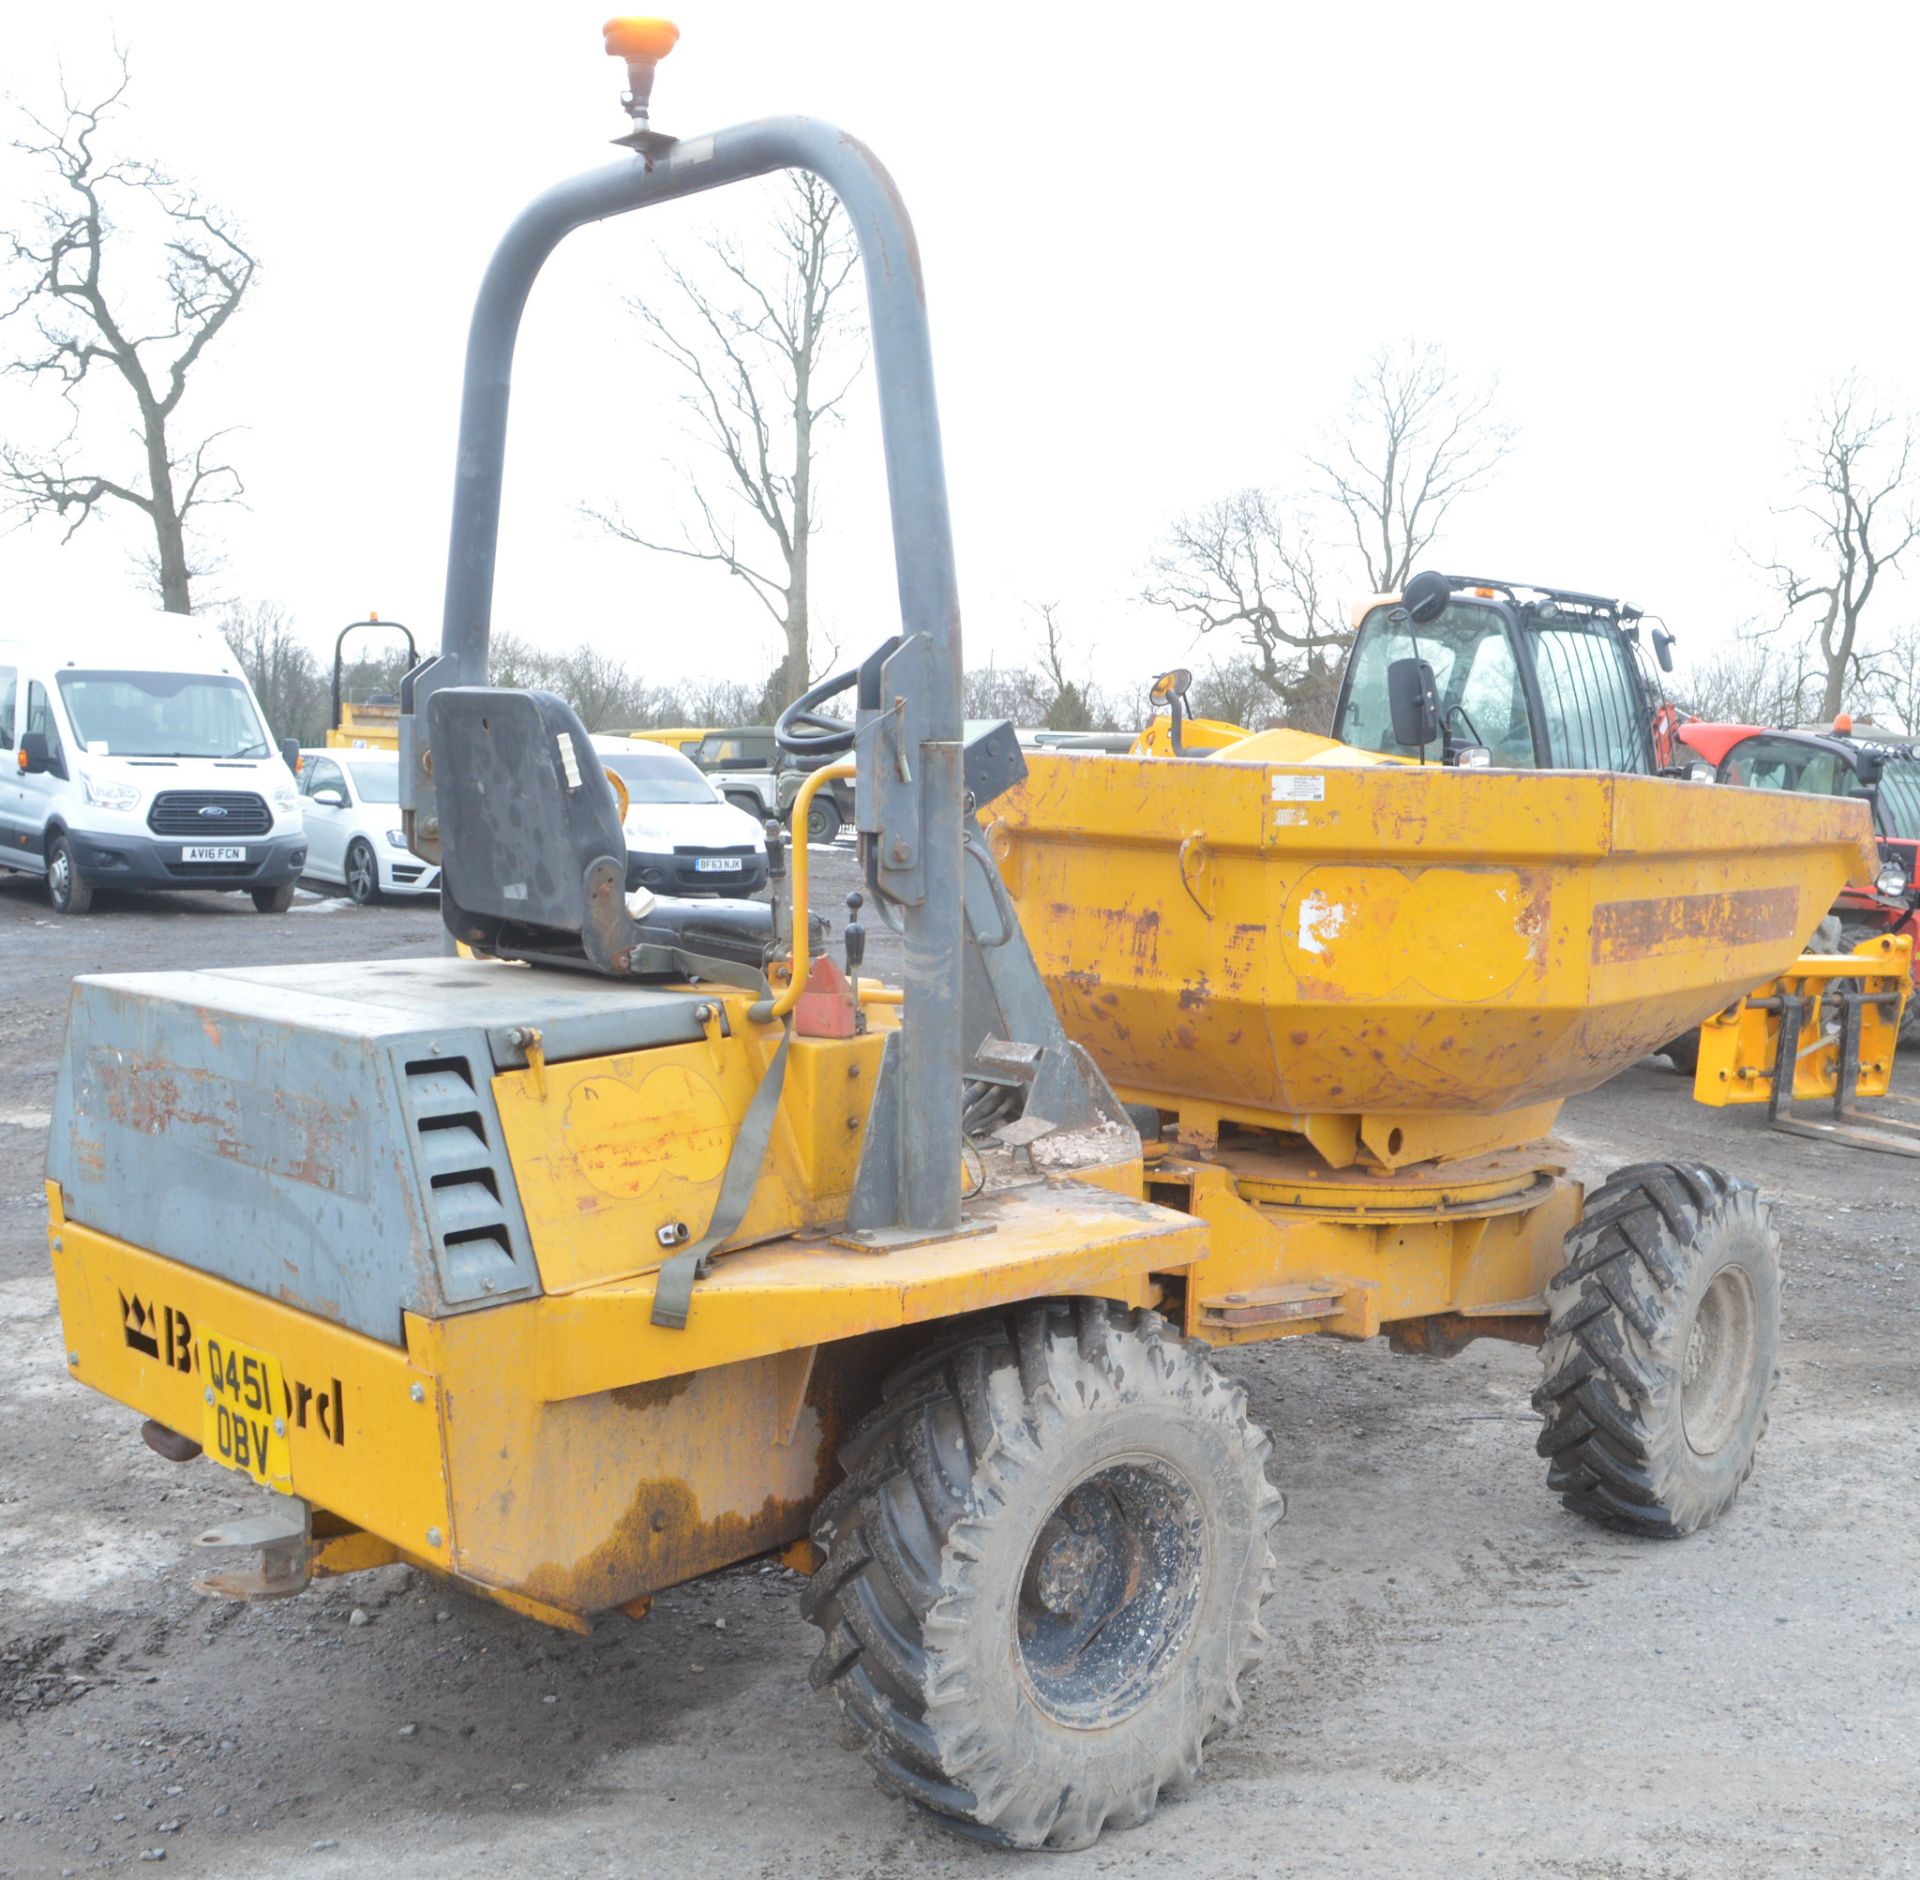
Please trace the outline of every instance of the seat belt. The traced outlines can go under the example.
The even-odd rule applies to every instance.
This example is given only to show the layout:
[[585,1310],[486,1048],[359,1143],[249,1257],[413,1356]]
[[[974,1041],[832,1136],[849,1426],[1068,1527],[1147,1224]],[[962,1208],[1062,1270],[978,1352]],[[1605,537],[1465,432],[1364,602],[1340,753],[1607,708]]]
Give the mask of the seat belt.
[[712,1257],[741,1225],[764,1164],[778,1111],[791,1032],[787,1030],[783,1036],[753,1096],[732,1147],[712,1217],[703,1238],[661,1265],[650,1322],[663,1328],[681,1330],[686,1328],[694,1284],[708,1274]]

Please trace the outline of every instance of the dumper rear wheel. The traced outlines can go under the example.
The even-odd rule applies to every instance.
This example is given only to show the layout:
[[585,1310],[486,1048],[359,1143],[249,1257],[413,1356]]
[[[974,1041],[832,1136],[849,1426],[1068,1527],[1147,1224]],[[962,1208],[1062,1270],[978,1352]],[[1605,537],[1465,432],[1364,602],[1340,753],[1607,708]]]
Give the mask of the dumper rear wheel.
[[1550,1325],[1543,1352],[1545,1378],[1533,1401],[1546,1420],[1537,1448],[1549,1461],[1549,1485],[1573,1511],[1601,1523],[1652,1536],[1681,1537],[1713,1521],[1729,1507],[1749,1474],[1766,1425],[1777,1356],[1779,1312],[1778,1242],[1764,1201],[1751,1186],[1704,1166],[1651,1164],[1620,1170],[1589,1198],[1584,1218],[1566,1240],[1567,1264],[1548,1287]]
[[1260,1607],[1271,1588],[1270,1531],[1284,1504],[1264,1473],[1270,1440],[1248,1417],[1244,1394],[1156,1314],[1086,1300],[1034,1306],[907,1364],[887,1381],[883,1403],[841,1450],[847,1478],[819,1507],[813,1535],[826,1558],[807,1588],[803,1610],[826,1636],[811,1679],[834,1692],[880,1783],[961,1833],[1001,1846],[1067,1849],[1089,1846],[1106,1826],[1134,1826],[1151,1816],[1163,1785],[1195,1775],[1207,1740],[1239,1717],[1241,1678],[1263,1649]]

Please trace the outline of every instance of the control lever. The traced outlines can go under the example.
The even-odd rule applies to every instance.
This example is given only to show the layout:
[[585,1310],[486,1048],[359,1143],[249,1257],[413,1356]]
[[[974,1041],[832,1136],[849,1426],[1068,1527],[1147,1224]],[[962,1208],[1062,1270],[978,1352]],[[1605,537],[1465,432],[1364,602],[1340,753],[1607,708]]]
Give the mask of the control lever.
[[783,890],[787,875],[786,833],[778,817],[767,817],[764,825],[768,872],[769,897],[772,907],[772,924],[776,947],[787,945],[791,938],[791,929],[786,917]]
[[845,965],[848,978],[857,982],[859,970],[863,963],[867,932],[859,923],[859,914],[865,898],[856,890],[846,896],[845,901],[849,914],[848,923],[844,931]]

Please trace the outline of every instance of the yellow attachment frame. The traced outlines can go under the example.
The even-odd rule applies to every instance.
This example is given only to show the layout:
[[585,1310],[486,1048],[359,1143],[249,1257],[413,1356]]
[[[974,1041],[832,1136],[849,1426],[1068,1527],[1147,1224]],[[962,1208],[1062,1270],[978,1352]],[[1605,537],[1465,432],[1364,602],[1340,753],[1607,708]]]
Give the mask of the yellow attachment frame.
[[[1889,1097],[1901,1017],[1913,992],[1911,937],[1886,933],[1860,943],[1851,954],[1803,954],[1788,971],[1758,986],[1700,1027],[1694,1099],[1713,1108],[1765,1103],[1774,1126],[1794,1133],[1836,1138],[1862,1148],[1920,1157],[1920,1124],[1852,1109],[1857,1099]],[[1807,1123],[1788,1114],[1794,1101],[1830,1100],[1836,1122]]]
[[1835,1096],[1841,1050],[1837,991],[1849,985],[1881,1004],[1859,1000],[1860,1023],[1855,1096],[1876,1098],[1889,1090],[1900,1018],[1912,989],[1910,936],[1887,934],[1862,943],[1851,954],[1803,954],[1788,972],[1765,982],[1702,1025],[1694,1094],[1697,1101],[1715,1107],[1769,1102],[1773,1098],[1783,1020],[1797,1015],[1787,1001],[1797,1001],[1799,1022],[1792,1045],[1792,1090],[1781,1095],[1799,1101]]

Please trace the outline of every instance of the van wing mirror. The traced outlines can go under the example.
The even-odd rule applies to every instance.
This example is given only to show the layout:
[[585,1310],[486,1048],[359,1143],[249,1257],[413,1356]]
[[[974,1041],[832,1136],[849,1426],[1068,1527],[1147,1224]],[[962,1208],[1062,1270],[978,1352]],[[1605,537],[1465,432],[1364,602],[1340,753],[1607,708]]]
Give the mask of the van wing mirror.
[[43,732],[27,731],[20,735],[17,760],[19,771],[29,774],[42,774],[56,771],[56,765],[50,750],[47,735]]
[[279,752],[288,769],[297,776],[301,768],[300,746],[298,740],[292,737],[285,737],[280,741]]
[[1440,718],[1436,681],[1431,666],[1424,659],[1407,657],[1390,662],[1387,671],[1387,691],[1394,742],[1407,749],[1422,749],[1439,736]]

